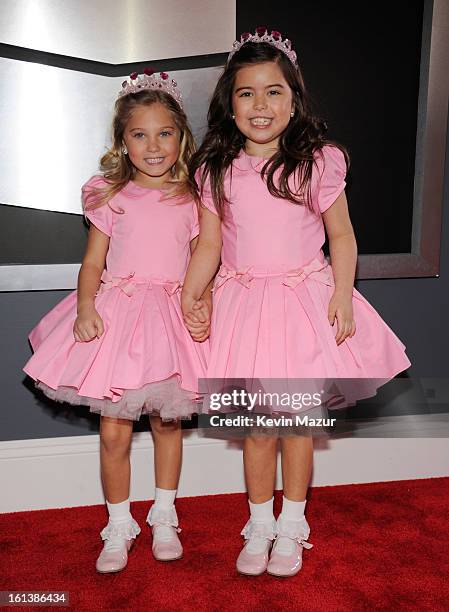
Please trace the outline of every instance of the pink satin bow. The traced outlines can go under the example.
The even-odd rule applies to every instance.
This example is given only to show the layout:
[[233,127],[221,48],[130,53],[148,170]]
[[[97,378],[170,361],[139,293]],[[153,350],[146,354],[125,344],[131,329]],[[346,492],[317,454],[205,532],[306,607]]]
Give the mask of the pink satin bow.
[[228,280],[232,278],[235,279],[243,285],[248,288],[251,280],[254,278],[249,272],[249,267],[244,270],[240,271],[230,269],[222,266],[217,274],[215,283],[214,290],[216,290]]
[[138,285],[143,285],[150,289],[153,287],[153,283],[162,285],[166,292],[171,296],[175,294],[183,285],[178,281],[165,281],[159,282],[155,280],[135,278],[135,273],[133,272],[125,277],[119,277],[111,275],[106,269],[102,275],[101,279],[102,283],[99,289],[98,294],[117,286],[130,298],[136,290]]
[[134,272],[130,273],[127,277],[113,277],[106,269],[101,276],[102,285],[100,287],[99,294],[114,287],[120,288],[124,293],[130,297],[132,296],[136,289],[135,280],[133,282]]
[[170,296],[174,295],[178,290],[182,288],[182,284],[178,281],[175,281],[171,282],[162,283],[164,288]]
[[[310,276],[319,281],[330,286],[334,284],[331,266],[325,261],[324,263],[317,259],[314,260],[302,268],[300,268],[283,273],[266,274],[267,277],[274,276],[283,276],[283,284],[291,288],[295,288],[300,283]],[[235,279],[248,288],[254,277],[250,272],[250,266],[241,271],[230,269],[222,266],[217,275],[215,283],[214,290],[218,289],[222,285],[229,279]],[[259,276],[266,276],[262,274]]]
[[294,288],[308,277],[312,275],[315,280],[318,280],[328,285],[333,285],[333,277],[331,268],[327,262],[322,263],[318,260],[313,260],[312,262],[303,268],[287,272],[283,280],[283,284],[291,288]]

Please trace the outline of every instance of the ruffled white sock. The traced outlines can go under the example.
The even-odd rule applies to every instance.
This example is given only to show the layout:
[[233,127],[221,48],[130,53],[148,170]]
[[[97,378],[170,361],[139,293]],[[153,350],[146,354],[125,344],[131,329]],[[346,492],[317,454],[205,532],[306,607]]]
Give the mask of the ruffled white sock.
[[304,517],[305,507],[308,500],[305,500],[300,502],[296,501],[292,501],[283,496],[283,503],[281,512],[280,516],[285,519],[290,520],[301,521]]
[[[170,511],[174,509],[174,502],[177,494],[177,490],[169,490],[156,487],[155,492],[155,498],[153,506],[156,509],[166,511]],[[173,527],[166,525],[155,525],[153,529],[153,537],[162,541],[169,541],[173,539]]]
[[106,500],[106,503],[109,515],[109,521],[115,524],[129,521],[133,518],[130,512],[130,498],[118,503],[111,503]]
[[[283,496],[283,501],[282,510],[279,519],[289,521],[295,521],[300,522],[305,519],[304,513],[307,500],[299,502],[290,500]],[[275,547],[277,552],[284,555],[290,555],[294,550],[294,540],[291,539],[285,536],[279,536],[276,540]]]
[[[109,515],[109,524],[114,526],[121,525],[126,525],[132,522],[132,516],[130,512],[130,501],[129,498],[119,503],[111,503],[106,500],[106,503]],[[120,550],[123,545],[123,537],[117,536],[111,536],[108,540],[105,541],[105,549],[109,552],[114,552]]]
[[[274,498],[273,496],[270,500],[262,503],[254,503],[249,500],[249,505],[251,518],[251,522],[257,524],[262,524],[266,525],[268,532],[274,522],[273,506]],[[246,546],[247,551],[253,554],[258,554],[264,552],[267,546],[267,538],[253,535],[249,540]]]
[[177,490],[169,490],[156,487],[155,492],[155,497],[154,504],[158,507],[166,509],[170,509],[173,505],[177,494]]

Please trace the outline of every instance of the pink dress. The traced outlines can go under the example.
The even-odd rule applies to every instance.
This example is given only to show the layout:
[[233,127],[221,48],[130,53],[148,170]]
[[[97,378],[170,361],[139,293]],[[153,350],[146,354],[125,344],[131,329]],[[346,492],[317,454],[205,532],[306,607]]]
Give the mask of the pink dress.
[[[110,238],[105,269],[95,301],[95,306],[104,323],[104,335],[89,342],[76,342],[73,335],[73,326],[77,313],[77,291],[71,293],[44,317],[32,331],[29,337],[34,353],[23,369],[50,398],[75,404],[85,404],[102,415],[137,420],[142,413],[158,414],[165,420],[188,417],[197,410],[198,378],[204,376],[209,343],[194,343],[184,325],[180,305],[180,290],[190,256],[190,241],[197,236],[199,230],[196,206],[192,201],[185,203],[161,199],[161,190],[142,188],[131,181],[124,189],[111,199],[110,203],[86,213],[87,219]],[[83,188],[83,201],[89,191],[104,184],[102,177],[93,177]]]
[[[243,152],[233,161],[232,172],[225,179],[225,192],[229,199],[222,224],[222,265],[215,280],[210,355],[207,373],[208,379],[277,379],[280,387],[285,388],[294,379],[314,379],[319,389],[324,380],[347,379],[364,379],[367,384],[349,384],[345,390],[346,401],[339,405],[350,405],[357,399],[374,395],[376,388],[411,365],[405,353],[405,347],[375,310],[357,290],[353,289],[353,310],[357,329],[355,335],[336,346],[337,322],[332,327],[328,321],[328,306],[334,290],[332,269],[321,250],[326,237],[321,214],[332,205],[345,186],[346,165],[341,150],[327,145],[322,150],[324,158],[317,154],[312,176],[312,196],[315,213],[307,208],[272,196],[260,176],[264,160],[250,156]],[[211,212],[216,213],[207,183],[203,203]]]

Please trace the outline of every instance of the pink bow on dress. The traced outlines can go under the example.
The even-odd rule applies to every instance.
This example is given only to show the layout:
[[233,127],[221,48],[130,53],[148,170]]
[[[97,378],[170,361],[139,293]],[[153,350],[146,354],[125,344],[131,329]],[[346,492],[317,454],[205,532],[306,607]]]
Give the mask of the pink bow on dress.
[[215,290],[225,283],[228,279],[234,278],[243,285],[248,288],[249,284],[253,277],[249,272],[249,267],[244,270],[240,271],[235,270],[222,266],[217,274],[214,289]]
[[316,259],[305,267],[287,272],[283,280],[283,284],[291,288],[295,288],[299,283],[303,281],[309,276],[313,276],[314,279],[322,282],[328,285],[333,285],[333,277],[331,268],[327,262],[323,263]]
[[183,285],[178,281],[159,281],[155,279],[142,279],[136,278],[134,271],[125,277],[114,276],[104,269],[101,279],[102,283],[97,294],[98,295],[114,287],[118,287],[130,298],[136,290],[138,285],[142,285],[151,290],[154,284],[162,285],[163,287],[170,296],[174,295]]
[[101,277],[102,285],[101,285],[98,293],[101,293],[114,287],[119,287],[124,293],[130,297],[132,296],[136,289],[136,285],[133,279],[134,275],[134,272],[130,273],[127,277],[114,277],[105,269]]
[[248,288],[254,277],[271,277],[275,276],[279,277],[283,277],[282,281],[284,285],[294,289],[300,283],[310,276],[317,280],[329,285],[333,285],[334,283],[331,266],[325,261],[323,264],[319,259],[315,259],[302,268],[295,269],[287,272],[264,273],[254,273],[255,276],[250,272],[251,266],[241,271],[230,269],[223,265],[217,274],[214,289],[215,290],[224,284],[228,279],[235,279],[243,285]]

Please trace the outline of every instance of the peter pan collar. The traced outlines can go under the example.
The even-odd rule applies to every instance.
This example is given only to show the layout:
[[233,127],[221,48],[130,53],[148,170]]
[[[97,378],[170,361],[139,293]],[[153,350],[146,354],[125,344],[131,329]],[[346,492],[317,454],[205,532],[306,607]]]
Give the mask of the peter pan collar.
[[242,171],[254,171],[259,173],[267,160],[266,158],[257,157],[253,156],[249,156],[242,148],[239,154],[233,161],[233,165],[238,169]]

